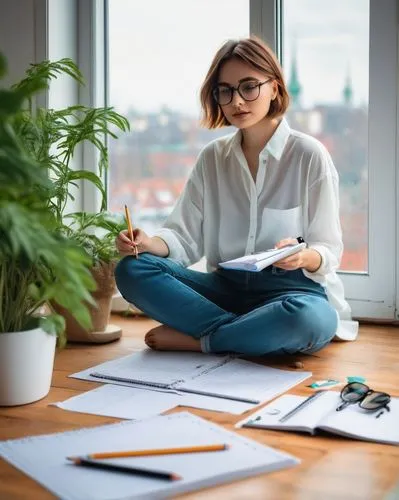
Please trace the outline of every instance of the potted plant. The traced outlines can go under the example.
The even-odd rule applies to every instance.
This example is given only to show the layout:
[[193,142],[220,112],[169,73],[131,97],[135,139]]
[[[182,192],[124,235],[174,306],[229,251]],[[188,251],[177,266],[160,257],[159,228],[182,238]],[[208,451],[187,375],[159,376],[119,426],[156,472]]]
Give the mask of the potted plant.
[[69,312],[57,305],[55,307],[64,317],[66,321],[67,340],[78,342],[85,342],[102,343],[111,341],[120,337],[121,333],[120,327],[109,323],[113,295],[115,294],[116,288],[114,273],[116,263],[119,258],[114,241],[116,236],[125,226],[118,216],[102,211],[94,214],[83,212],[76,212],[65,217],[70,220],[70,224],[63,227],[66,235],[79,244],[91,259],[90,270],[97,287],[92,293],[94,304],[88,304],[89,311],[91,316],[91,326],[88,328],[79,323]]
[[[93,302],[90,292],[96,287],[88,268],[90,260],[84,250],[62,232],[54,210],[49,210],[49,204],[56,192],[56,185],[48,178],[48,162],[36,155],[32,155],[20,126],[27,102],[31,103],[36,94],[47,87],[46,79],[39,75],[35,79],[21,86],[10,89],[0,89],[0,406],[6,406],[30,403],[46,396],[50,388],[57,334],[61,336],[64,329],[64,320],[59,314],[51,314],[41,318],[37,313],[44,304],[54,301],[70,311],[79,322],[87,327],[91,323],[86,304]],[[0,53],[0,79],[4,76],[6,69],[6,59]]]
[[[60,232],[83,248],[91,260],[91,272],[96,283],[96,289],[93,293],[94,305],[88,304],[93,325],[88,329],[73,318],[63,306],[54,301],[52,306],[66,318],[66,332],[68,340],[84,342],[104,342],[119,338],[121,331],[112,325],[108,325],[112,296],[115,290],[115,285],[113,272],[117,255],[114,243],[115,236],[124,227],[119,220],[106,213],[107,197],[102,175],[108,167],[108,150],[106,144],[106,136],[116,137],[114,129],[125,131],[129,129],[129,121],[109,107],[95,108],[86,106],[76,105],[57,110],[30,107],[19,116],[18,131],[31,155],[39,161],[46,164],[54,187],[53,197],[48,199],[48,207],[54,215]],[[14,88],[21,89],[35,85],[38,80],[44,79],[47,85],[61,74],[70,75],[79,85],[83,85],[83,77],[76,65],[69,58],[53,62],[45,61],[31,66],[23,79]],[[95,186],[101,197],[100,213],[68,212],[68,200],[74,200],[72,191],[80,186],[79,182],[88,182]],[[96,150],[98,159],[98,173],[73,168],[72,162],[77,148],[86,141],[90,142]]]

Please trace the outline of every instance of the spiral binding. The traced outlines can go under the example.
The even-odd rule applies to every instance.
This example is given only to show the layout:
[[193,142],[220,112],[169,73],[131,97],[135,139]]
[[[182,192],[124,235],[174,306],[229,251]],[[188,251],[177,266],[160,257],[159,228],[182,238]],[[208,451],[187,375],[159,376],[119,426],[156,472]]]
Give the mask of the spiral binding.
[[108,375],[97,372],[94,372],[89,375],[98,378],[113,381],[123,382],[128,383],[147,386],[160,388],[165,389],[172,389],[175,382],[172,384],[164,384],[155,382],[151,382],[121,377]]

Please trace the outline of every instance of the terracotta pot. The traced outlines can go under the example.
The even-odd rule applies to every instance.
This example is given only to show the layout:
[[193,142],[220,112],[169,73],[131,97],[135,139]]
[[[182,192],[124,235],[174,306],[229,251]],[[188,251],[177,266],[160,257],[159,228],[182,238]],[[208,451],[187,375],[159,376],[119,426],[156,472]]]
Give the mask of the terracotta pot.
[[115,264],[101,263],[90,270],[97,285],[97,289],[92,294],[97,306],[88,305],[92,321],[92,328],[89,330],[83,328],[74,318],[69,311],[57,304],[52,304],[54,310],[65,318],[66,324],[66,332],[67,340],[73,342],[81,342],[100,343],[110,341],[120,337],[120,330],[118,336],[106,335],[101,335],[103,332],[108,334],[107,329],[111,310],[112,298],[116,288],[114,277]]

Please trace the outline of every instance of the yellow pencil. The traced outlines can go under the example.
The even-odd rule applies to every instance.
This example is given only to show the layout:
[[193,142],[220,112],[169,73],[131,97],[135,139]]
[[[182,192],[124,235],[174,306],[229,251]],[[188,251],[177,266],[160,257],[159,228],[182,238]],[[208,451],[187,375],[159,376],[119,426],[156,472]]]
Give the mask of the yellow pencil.
[[[134,239],[133,228],[131,221],[130,214],[127,206],[126,203],[124,207],[125,209],[125,215],[127,223],[129,236],[132,242],[134,243]],[[138,258],[138,250],[136,245],[134,245],[135,257]]]
[[[230,446],[227,444],[216,444],[212,445],[195,446],[171,448],[124,451],[108,452],[94,453],[86,456],[83,458],[96,459],[115,458],[130,457],[151,456],[155,455],[178,454],[188,453],[207,452],[220,451],[227,450]],[[70,460],[76,461],[75,460],[82,457],[66,457]]]

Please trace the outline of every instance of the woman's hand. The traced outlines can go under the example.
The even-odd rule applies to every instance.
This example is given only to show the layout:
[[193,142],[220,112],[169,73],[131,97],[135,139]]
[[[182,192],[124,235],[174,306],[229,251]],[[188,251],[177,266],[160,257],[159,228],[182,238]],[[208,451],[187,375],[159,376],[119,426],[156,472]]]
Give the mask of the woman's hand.
[[[294,254],[278,261],[273,264],[276,267],[286,270],[295,270],[303,268],[309,272],[314,272],[318,270],[322,263],[321,256],[316,250],[309,248],[305,248],[300,251]],[[288,238],[280,240],[276,245],[275,248],[281,248],[290,245],[294,245],[298,243],[297,238]]]
[[122,256],[133,255],[137,254],[135,248],[137,248],[137,252],[140,253],[148,251],[149,244],[151,239],[143,230],[136,228],[133,232],[134,242],[130,239],[128,230],[124,230],[119,233],[115,241],[117,249]]
[[169,249],[165,242],[160,237],[150,237],[142,230],[136,227],[133,232],[133,243],[129,236],[128,230],[124,230],[119,233],[115,241],[116,246],[121,256],[136,255],[136,248],[138,253],[147,252],[157,256],[166,257],[169,253]]

